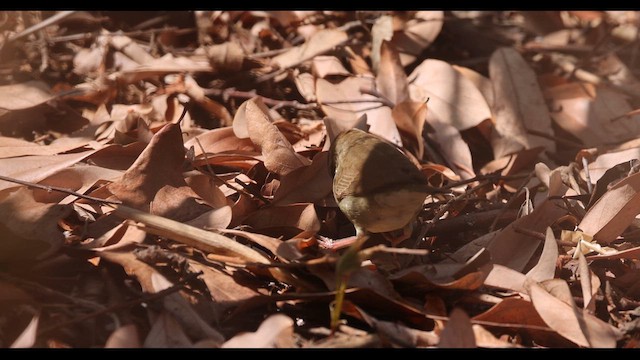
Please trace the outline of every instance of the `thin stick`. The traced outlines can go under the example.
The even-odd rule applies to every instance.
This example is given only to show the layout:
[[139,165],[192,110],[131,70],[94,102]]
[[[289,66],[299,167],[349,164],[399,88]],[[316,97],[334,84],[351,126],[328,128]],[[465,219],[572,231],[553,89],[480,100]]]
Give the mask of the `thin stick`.
[[54,24],[75,13],[77,11],[62,11],[46,19],[41,22],[30,27],[19,33],[9,37],[6,42],[11,42],[26,36],[43,29]]
[[56,191],[79,197],[88,200],[95,201],[100,203],[118,205],[123,203],[118,200],[108,200],[86,195],[64,188],[55,186],[43,185],[38,184],[21,180],[0,175],[0,180],[2,180],[23,185],[28,187],[35,188],[47,191],[47,192]]

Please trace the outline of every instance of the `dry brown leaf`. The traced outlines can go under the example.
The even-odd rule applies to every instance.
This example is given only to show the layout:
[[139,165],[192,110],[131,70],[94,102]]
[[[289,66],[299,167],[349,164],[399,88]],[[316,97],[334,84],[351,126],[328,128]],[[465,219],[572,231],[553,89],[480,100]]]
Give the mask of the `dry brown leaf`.
[[54,142],[49,145],[39,145],[19,139],[0,136],[0,159],[7,158],[32,155],[41,156],[58,154],[83,147],[89,143],[88,139],[80,138],[64,138],[68,141],[60,142]]
[[[529,289],[531,300],[537,312],[547,325],[564,337],[582,347],[611,348],[616,347],[617,338],[620,336],[617,329],[597,318],[584,312],[580,309],[576,308],[574,304],[570,305],[556,297],[543,287],[535,283],[531,283]],[[563,280],[551,280],[555,282],[561,281],[565,284],[558,289],[571,300],[571,294],[568,286]]]
[[[268,170],[280,175],[285,175],[298,168],[311,164],[308,159],[296,153],[289,142],[273,123],[272,119],[267,108],[259,97],[256,97],[243,103],[244,111],[239,110],[234,118],[234,133],[238,136],[243,137],[238,132],[243,133],[245,127],[248,134],[254,144],[261,149],[264,160],[264,165]],[[246,126],[236,125],[237,124],[246,124]]]
[[529,135],[526,130],[534,130],[552,136],[551,119],[541,91],[534,72],[518,52],[511,48],[500,48],[493,53],[489,62],[489,72],[493,87],[495,99],[493,111],[495,119],[495,127],[499,140],[493,143],[494,154],[496,158],[521,150],[541,146],[550,153],[554,153],[556,149],[555,143],[551,140],[542,137]]
[[49,87],[43,82],[39,81],[28,81],[28,82],[9,85],[0,86],[0,117],[10,111],[25,109],[37,106],[54,98],[50,91]]
[[295,76],[294,80],[299,93],[307,102],[314,102],[318,99],[315,94],[315,76],[310,73],[304,72],[306,73],[300,73]]
[[308,231],[317,232],[320,228],[320,224],[313,204],[292,204],[294,205],[265,208],[259,210],[253,213],[242,222],[245,224],[251,226],[255,229],[260,229],[264,230],[272,228],[292,228],[301,231]]
[[339,75],[346,76],[351,75],[344,67],[338,58],[334,56],[315,56],[312,61],[312,69],[313,75],[318,78],[324,78],[328,76],[332,76]]
[[451,125],[460,130],[472,128],[486,119],[491,118],[491,111],[486,100],[474,84],[449,64],[443,61],[434,59],[427,59],[420,64],[409,76],[411,99],[418,102],[424,102],[428,99],[429,112],[433,112],[441,121]]
[[281,314],[272,315],[264,320],[256,331],[251,333],[245,333],[237,335],[222,344],[222,348],[290,348],[295,346],[293,335],[293,327],[294,323],[292,319],[285,315]]
[[587,212],[581,221],[578,226],[583,232],[593,236],[594,240],[602,244],[607,244],[615,240],[631,223],[640,212],[640,173],[636,173],[624,179],[617,183],[606,192],[602,196]]
[[128,324],[120,327],[113,331],[107,340],[104,347],[107,348],[140,348],[141,344],[139,338],[139,334],[137,326],[134,324]]
[[215,73],[221,73],[228,72],[233,73],[242,70],[242,67],[245,55],[241,45],[236,42],[225,42],[225,43],[208,46],[206,49],[206,53],[213,71]]
[[[88,157],[96,152],[96,150],[92,150],[83,152],[68,154],[59,154],[54,157],[50,156],[34,156],[0,159],[0,174],[9,177],[25,181],[37,183],[59,171],[72,165]],[[0,190],[18,186],[17,184],[0,180]]]
[[[548,330],[547,326],[535,309],[531,302],[518,298],[510,297],[503,300],[484,312],[472,318],[473,323],[478,323],[485,326],[495,325],[501,325],[508,328],[514,324],[526,334],[532,337],[535,342],[543,346],[549,346],[558,345],[558,340],[562,341],[563,339]],[[565,342],[560,342],[560,347],[565,347],[571,343]]]
[[484,285],[523,293],[525,292],[524,285],[527,276],[519,272],[502,265],[494,264],[488,275],[484,281]]
[[195,156],[201,156],[203,147],[205,152],[212,154],[237,151],[256,152],[257,150],[252,142],[246,138],[242,139],[235,136],[233,128],[229,126],[210,130],[191,139],[190,139],[183,144],[188,149],[193,147]]
[[37,338],[37,334],[38,326],[40,315],[36,314],[27,326],[21,333],[15,341],[11,344],[10,348],[30,348],[34,346],[36,342]]
[[[198,340],[206,339],[211,340],[219,344],[224,342],[224,336],[211,326],[200,316],[186,299],[178,293],[173,292],[162,298],[163,305],[166,310],[171,313],[180,324],[189,336]],[[154,289],[154,293],[170,288],[173,284],[161,274],[157,272],[153,272],[150,277],[151,283]]]
[[570,83],[545,90],[545,97],[550,101],[549,106],[552,110],[551,117],[559,126],[576,137],[588,148],[611,143],[623,142],[638,137],[640,133],[640,115],[624,116],[633,110],[624,95],[620,93],[603,86],[597,86],[581,83]]
[[280,181],[280,185],[274,196],[272,203],[274,205],[280,206],[298,203],[315,203],[323,200],[329,203],[333,200],[332,191],[332,180],[329,169],[328,160],[328,152],[321,152],[314,157],[311,165],[299,168],[282,177]]
[[466,78],[478,89],[485,99],[490,109],[492,108],[494,101],[493,86],[490,79],[475,71],[469,68],[457,65],[452,65],[453,68],[460,73]]
[[380,50],[380,61],[377,72],[376,81],[376,88],[380,93],[394,104],[397,105],[409,99],[409,94],[407,76],[400,62],[398,53],[394,46],[386,40],[382,42]]
[[391,41],[400,52],[400,59],[403,66],[406,66],[413,62],[428,46],[432,44],[439,34],[444,23],[444,11],[418,11],[414,14],[413,18],[406,22],[404,29],[395,31]]
[[350,77],[337,84],[333,84],[323,79],[316,80],[316,95],[323,111],[328,117],[339,123],[345,124],[344,128],[348,129],[353,128],[361,117],[366,113],[366,121],[370,126],[369,131],[374,134],[378,135],[401,147],[402,142],[397,128],[394,121],[389,107],[382,105],[381,101],[373,95],[361,93],[361,89],[372,90],[375,86],[375,79],[367,77]]
[[545,241],[543,247],[542,253],[537,263],[526,275],[527,279],[540,282],[554,278],[558,253],[558,245],[553,232],[550,227],[547,227],[546,232]]
[[8,191],[0,192],[0,261],[6,263],[22,263],[26,259],[35,259],[53,253],[63,245],[64,237],[57,225],[59,220],[66,217],[71,211],[71,207],[54,204],[45,204],[34,201],[32,190],[23,187],[9,193]]
[[[39,182],[39,184],[49,186],[56,186],[81,193],[84,193],[101,181],[115,181],[122,176],[122,172],[92,165],[88,165],[80,163],[65,169],[61,170]],[[67,204],[79,199],[74,195],[69,195],[64,193],[37,189],[33,190],[34,197],[37,201],[45,203],[52,203]]]
[[370,56],[373,70],[377,73],[378,72],[381,58],[381,46],[384,41],[390,41],[393,36],[393,20],[391,16],[387,15],[380,15],[375,21],[371,29],[371,52]]
[[192,345],[191,341],[175,318],[175,317],[165,310],[163,310],[153,323],[143,345],[144,348],[186,348]]
[[335,29],[323,29],[312,35],[308,41],[301,45],[290,49],[284,53],[276,56],[272,58],[272,62],[281,68],[285,69],[299,64],[314,57],[314,56],[323,54],[330,51],[335,47],[347,41],[348,37],[345,31]]
[[596,299],[595,297],[601,285],[600,281],[597,275],[593,273],[589,267],[587,261],[582,252],[578,252],[579,260],[578,268],[583,300],[583,309],[588,310],[591,314],[595,313],[596,307]]
[[429,137],[433,138],[439,146],[440,151],[447,162],[451,167],[453,171],[463,179],[468,179],[474,177],[475,175],[471,153],[469,147],[462,137],[458,129],[448,123],[441,120],[433,112],[427,112],[426,117],[426,122],[436,131],[432,134],[429,134]]
[[604,153],[597,155],[596,159],[589,163],[588,168],[589,176],[592,183],[597,183],[609,169],[611,169],[622,163],[633,161],[635,159],[640,159],[640,147],[633,147],[623,150],[613,151]]
[[401,135],[406,135],[403,139],[403,143],[405,147],[413,152],[418,159],[422,159],[424,152],[424,141],[422,135],[424,126],[427,116],[427,106],[425,103],[421,103],[410,101],[406,101],[398,104],[392,109],[392,115],[397,127],[401,131]]
[[523,271],[526,265],[534,254],[540,244],[540,240],[534,236],[517,232],[516,228],[519,228],[540,233],[544,231],[562,216],[566,214],[567,210],[563,205],[562,201],[554,200],[546,200],[536,208],[531,214],[518,219],[499,232],[493,239],[487,248],[490,252],[494,263],[504,265],[517,271]]
[[440,336],[440,340],[438,344],[438,348],[476,348],[476,342],[474,332],[472,328],[470,320],[467,314],[459,308],[454,308],[450,315],[446,325]]

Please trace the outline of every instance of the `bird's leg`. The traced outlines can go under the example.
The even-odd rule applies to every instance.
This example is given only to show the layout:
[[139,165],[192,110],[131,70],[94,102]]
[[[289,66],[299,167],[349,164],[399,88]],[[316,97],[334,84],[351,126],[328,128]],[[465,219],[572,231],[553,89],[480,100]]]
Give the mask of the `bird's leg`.
[[356,229],[356,239],[354,242],[339,259],[336,266],[336,296],[331,308],[331,331],[332,335],[336,331],[339,324],[345,294],[349,277],[352,272],[360,268],[362,262],[359,256],[359,252],[363,245],[369,237],[365,232],[357,228]]
[[351,236],[334,240],[330,238],[318,235],[318,243],[322,248],[330,250],[335,251],[345,248],[353,244],[357,240],[357,236]]

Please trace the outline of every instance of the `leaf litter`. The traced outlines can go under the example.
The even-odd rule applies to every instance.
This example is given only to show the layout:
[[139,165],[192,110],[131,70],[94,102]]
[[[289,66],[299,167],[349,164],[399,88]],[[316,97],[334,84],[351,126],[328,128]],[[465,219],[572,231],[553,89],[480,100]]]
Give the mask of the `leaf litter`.
[[[216,348],[431,347],[534,347],[628,348],[640,345],[640,203],[638,169],[640,87],[635,70],[639,11],[205,11],[187,13],[43,12],[4,11],[0,44],[0,268],[0,347],[212,347]],[[360,254],[362,263],[348,281],[341,321],[336,332],[329,330],[331,300],[335,299],[335,263],[355,230],[334,201],[328,149],[338,132],[355,127],[376,134],[398,146],[442,193],[428,196],[407,240],[392,245],[385,236],[373,234]]]

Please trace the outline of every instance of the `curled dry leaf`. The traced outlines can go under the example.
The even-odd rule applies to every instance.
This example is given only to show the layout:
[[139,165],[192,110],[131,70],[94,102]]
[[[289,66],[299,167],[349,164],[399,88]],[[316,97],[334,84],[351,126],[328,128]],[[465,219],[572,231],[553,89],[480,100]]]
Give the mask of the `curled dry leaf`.
[[222,344],[222,348],[287,348],[294,347],[293,332],[293,327],[294,323],[292,319],[285,315],[281,314],[272,315],[264,320],[258,329],[252,333],[245,333],[237,335]]
[[553,279],[555,275],[556,264],[558,255],[558,246],[554,234],[550,227],[547,227],[546,232],[545,241],[543,247],[542,253],[537,263],[526,275],[527,278],[534,281],[541,282],[545,280]]
[[475,176],[471,152],[467,144],[463,139],[458,129],[448,123],[440,120],[435,113],[427,112],[426,117],[427,123],[435,130],[433,134],[429,134],[429,137],[435,140],[439,146],[439,150],[452,170],[463,179],[468,179]]
[[328,158],[328,152],[321,152],[314,157],[311,165],[299,168],[284,176],[281,179],[280,185],[274,196],[272,204],[280,206],[298,203],[314,203],[323,200],[330,202],[333,200],[332,191],[332,179],[329,171]]
[[310,161],[306,158],[296,153],[289,142],[273,123],[268,110],[260,98],[256,97],[243,103],[244,107],[244,111],[238,111],[234,119],[234,133],[239,137],[243,137],[244,129],[244,127],[252,142],[261,150],[264,157],[264,165],[268,170],[280,175],[285,175],[302,166],[310,165]]
[[197,157],[202,155],[202,147],[206,153],[215,154],[225,152],[241,151],[248,152],[255,152],[256,150],[255,145],[247,138],[238,138],[234,133],[234,129],[230,126],[210,130],[191,139],[185,142],[184,145],[187,149],[194,147],[194,155]]
[[[575,304],[568,304],[552,294],[544,287],[536,283],[529,284],[529,292],[533,305],[540,316],[548,326],[556,331],[564,337],[582,347],[610,348],[614,348],[620,335],[617,329],[606,323],[594,316],[586,313],[576,307]],[[570,291],[568,285],[563,280],[555,279],[551,282],[557,283],[561,281],[564,285],[559,284],[556,289],[559,293],[558,295],[572,300]]]
[[493,145],[495,158],[497,158],[516,151],[541,146],[547,151],[553,153],[556,148],[554,141],[545,138],[528,134],[527,130],[532,130],[552,136],[551,119],[541,91],[534,72],[518,52],[511,48],[500,48],[493,53],[489,62],[489,71],[495,97],[494,102],[495,129],[498,135],[498,140]]
[[484,97],[473,83],[447,63],[443,61],[434,59],[427,59],[420,64],[409,76],[411,99],[418,102],[424,102],[428,100],[429,112],[433,112],[441,121],[449,124],[460,130],[472,128],[486,119],[491,118],[491,111]]
[[444,23],[444,11],[416,11],[412,18],[404,24],[404,29],[395,31],[391,41],[400,52],[400,59],[403,66],[406,66],[413,62],[428,46],[432,44],[439,34]]
[[601,244],[607,244],[615,240],[631,223],[640,212],[640,173],[636,173],[618,182],[605,193],[587,212],[580,222],[578,226],[583,232],[593,236],[594,240]]

